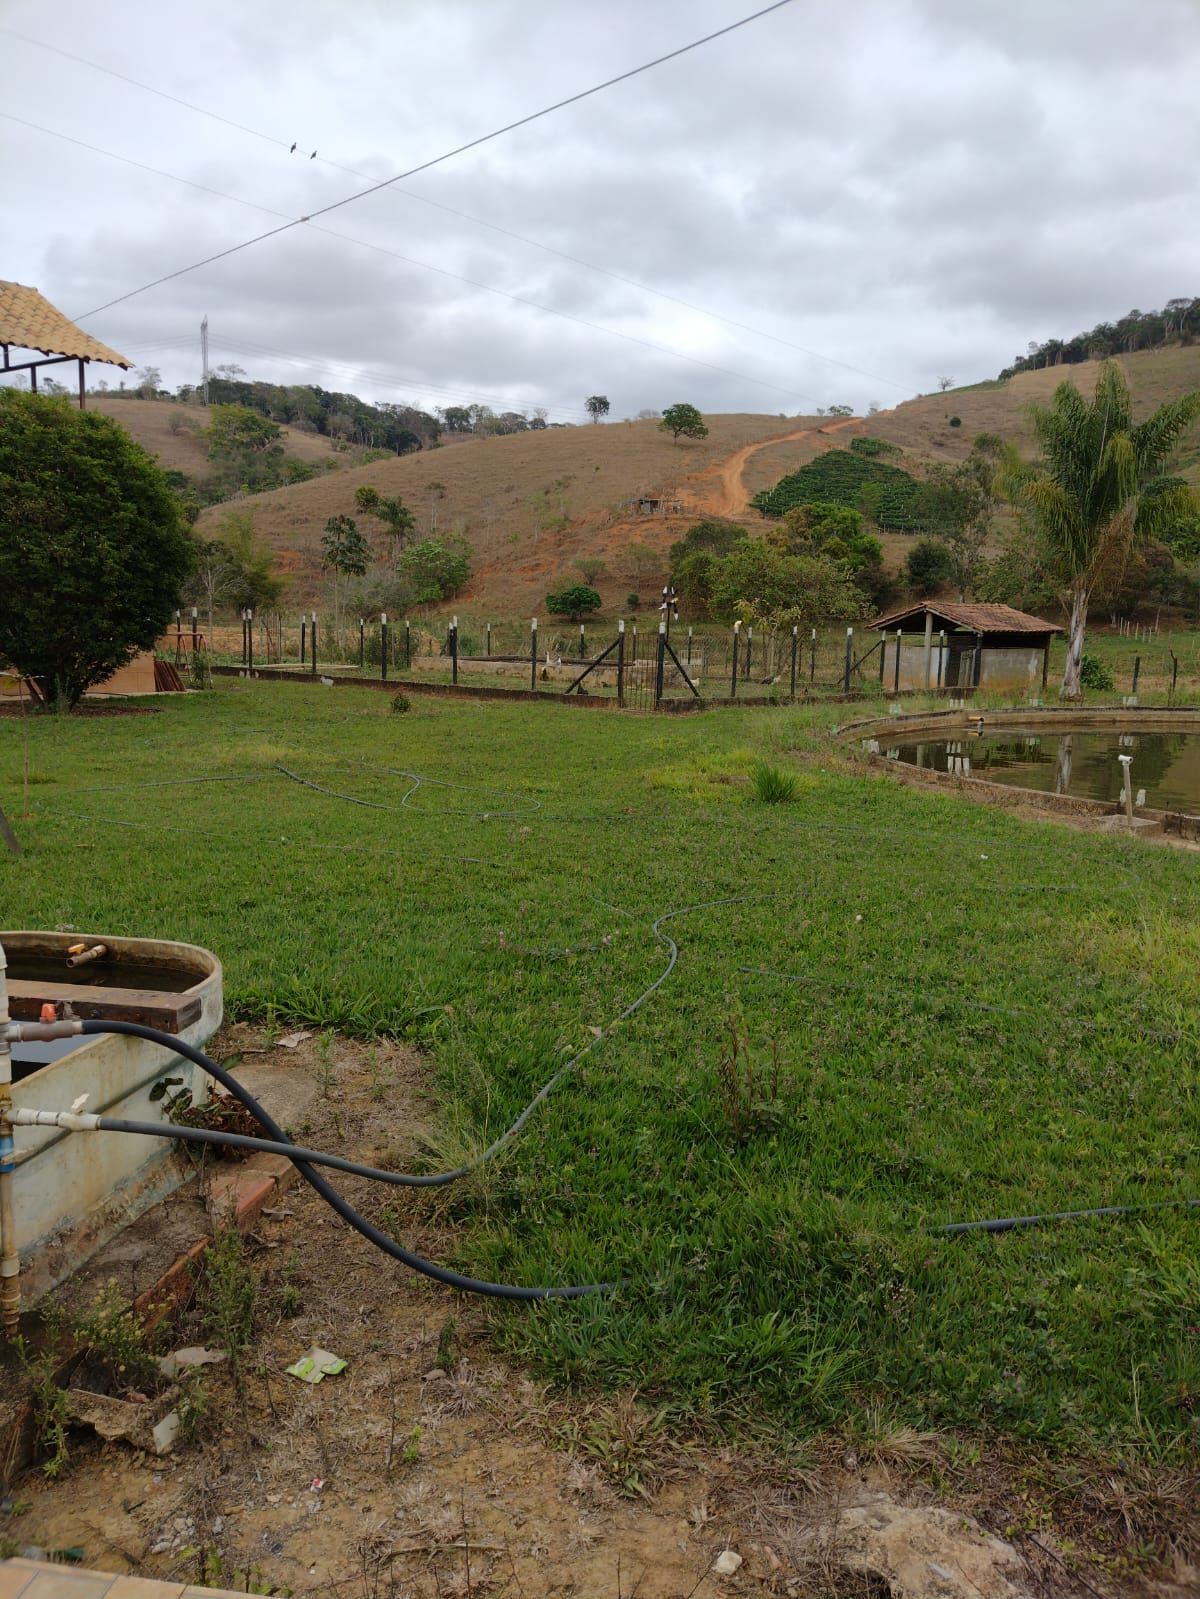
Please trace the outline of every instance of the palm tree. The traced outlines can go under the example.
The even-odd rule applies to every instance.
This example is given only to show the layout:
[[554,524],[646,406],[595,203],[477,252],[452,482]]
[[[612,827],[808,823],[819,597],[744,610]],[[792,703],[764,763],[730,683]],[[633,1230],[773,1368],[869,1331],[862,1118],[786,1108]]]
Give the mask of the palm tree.
[[1080,697],[1080,670],[1089,601],[1093,590],[1120,577],[1134,544],[1195,512],[1197,504],[1184,481],[1163,474],[1177,441],[1200,415],[1200,392],[1166,403],[1140,424],[1133,424],[1128,386],[1120,367],[1107,361],[1101,367],[1090,404],[1073,384],[1064,381],[1055,391],[1050,407],[1031,407],[1031,415],[1042,459],[1026,463],[1010,445],[1001,481],[1009,497],[1027,513],[1039,538],[1049,570],[1062,585],[1070,616],[1067,657],[1061,692],[1066,699]]

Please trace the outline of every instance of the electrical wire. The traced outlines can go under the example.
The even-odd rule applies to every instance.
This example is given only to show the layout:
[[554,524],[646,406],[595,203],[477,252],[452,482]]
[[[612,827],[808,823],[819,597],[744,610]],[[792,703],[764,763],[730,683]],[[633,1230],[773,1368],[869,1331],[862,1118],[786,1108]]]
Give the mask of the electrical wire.
[[[647,294],[698,313],[710,319],[907,393],[911,386],[796,343],[708,308],[480,217],[408,189],[393,191],[417,202],[636,289]],[[289,152],[289,141],[249,126],[115,70],[11,28],[0,26],[1,32],[117,80]],[[374,175],[318,155],[316,164],[370,182]]]
[[81,321],[167,282],[232,255],[320,216],[326,215],[448,161],[518,129],[650,71],[787,6],[792,0],[774,0],[771,4],[688,43],[506,124],[393,176],[317,209],[302,218],[292,220],[133,289],[72,320]]
[[[84,148],[102,156],[284,220],[281,226],[260,234],[256,238],[209,257],[193,266],[158,279],[133,295],[218,260],[252,244],[280,234],[302,224],[309,224],[312,231],[383,255],[407,265],[429,271],[465,285],[634,345],[796,399],[814,401],[816,397],[746,374],[577,315],[481,281],[435,263],[412,257],[379,243],[315,224],[312,219],[350,201],[341,201],[295,219],[273,207],[245,199],[149,165],[0,110],[0,117]],[[133,296],[126,294],[74,319],[80,322]],[[792,0],[777,0],[782,5]]]

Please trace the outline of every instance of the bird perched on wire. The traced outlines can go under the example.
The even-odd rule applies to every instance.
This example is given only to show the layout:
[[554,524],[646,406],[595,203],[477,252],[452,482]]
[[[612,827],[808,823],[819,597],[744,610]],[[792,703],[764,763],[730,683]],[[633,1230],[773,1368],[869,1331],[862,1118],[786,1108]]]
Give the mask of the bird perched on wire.
[[310,156],[310,160],[315,159],[317,154],[315,149]]
[[294,141],[290,147],[289,153],[294,153],[297,148],[297,141]]

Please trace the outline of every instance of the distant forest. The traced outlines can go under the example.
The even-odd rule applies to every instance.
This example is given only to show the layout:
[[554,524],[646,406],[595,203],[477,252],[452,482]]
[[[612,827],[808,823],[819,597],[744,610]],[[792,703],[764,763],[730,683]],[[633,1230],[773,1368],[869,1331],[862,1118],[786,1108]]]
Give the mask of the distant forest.
[[1191,345],[1200,334],[1200,298],[1180,297],[1169,300],[1162,310],[1144,312],[1134,309],[1115,322],[1106,322],[1066,340],[1051,338],[1040,344],[1031,341],[1025,355],[1016,357],[1013,363],[998,374],[1001,381],[1022,372],[1050,366],[1075,363],[1174,344]]

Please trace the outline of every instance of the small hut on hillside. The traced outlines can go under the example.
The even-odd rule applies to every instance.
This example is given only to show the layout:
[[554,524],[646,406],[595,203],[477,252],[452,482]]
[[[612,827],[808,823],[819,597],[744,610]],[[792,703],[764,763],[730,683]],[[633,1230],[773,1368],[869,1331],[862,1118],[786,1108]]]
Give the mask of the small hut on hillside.
[[1046,685],[1051,640],[1063,630],[1055,624],[1003,604],[973,604],[923,600],[878,618],[871,626],[882,633],[880,681],[888,691],[985,688],[1032,691]]

